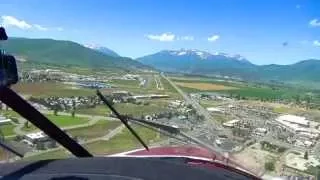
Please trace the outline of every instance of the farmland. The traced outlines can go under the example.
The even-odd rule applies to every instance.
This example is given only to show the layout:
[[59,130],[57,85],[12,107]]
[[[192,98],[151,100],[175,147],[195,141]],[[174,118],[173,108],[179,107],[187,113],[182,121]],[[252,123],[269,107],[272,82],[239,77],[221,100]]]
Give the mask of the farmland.
[[264,84],[265,85],[251,83],[247,82],[247,83],[242,82],[221,80],[205,78],[197,78],[193,77],[192,79],[183,78],[172,78],[176,84],[180,86],[184,91],[189,93],[200,92],[216,92],[232,96],[236,96],[255,99],[293,99],[296,95],[302,96],[306,96],[309,91],[304,89],[300,89],[283,86],[276,86]]
[[104,105],[98,105],[93,108],[86,108],[76,109],[76,113],[83,114],[94,115],[98,115],[105,116],[109,114],[110,112],[110,110]]
[[79,96],[94,95],[95,91],[91,89],[77,88],[73,88],[72,86],[60,83],[48,82],[44,82],[46,83],[19,83],[13,86],[12,89],[18,93],[21,94],[29,96],[40,97],[58,96],[61,97],[72,96],[77,95]]
[[206,83],[189,83],[177,82],[176,84],[182,87],[193,88],[193,89],[202,90],[224,90],[237,89],[237,88],[229,86],[226,86],[218,84]]
[[163,111],[167,110],[167,103],[165,102],[158,101],[158,103],[156,102],[151,102],[147,105],[139,105],[128,103],[114,104],[115,108],[122,114],[131,114],[137,116],[145,115]]

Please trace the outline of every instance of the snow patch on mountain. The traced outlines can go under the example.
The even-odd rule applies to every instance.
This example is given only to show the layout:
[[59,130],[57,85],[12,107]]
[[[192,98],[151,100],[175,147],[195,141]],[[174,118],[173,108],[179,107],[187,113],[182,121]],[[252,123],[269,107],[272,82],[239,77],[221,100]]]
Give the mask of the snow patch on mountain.
[[211,54],[207,52],[194,49],[188,49],[190,50],[184,49],[180,49],[182,50],[176,50],[162,51],[165,52],[169,52],[169,54],[177,56],[197,56],[202,59],[205,60],[207,60],[216,56],[222,56],[227,58],[231,58],[240,61],[248,61],[244,57],[238,54],[232,55],[226,53],[216,52],[212,54]]

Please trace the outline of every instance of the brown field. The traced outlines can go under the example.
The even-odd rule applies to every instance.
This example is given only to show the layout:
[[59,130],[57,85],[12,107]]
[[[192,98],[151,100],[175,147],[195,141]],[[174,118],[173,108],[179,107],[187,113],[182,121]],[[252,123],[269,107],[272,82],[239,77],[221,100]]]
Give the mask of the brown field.
[[176,82],[177,85],[184,87],[196,89],[201,90],[224,90],[237,89],[237,88],[229,86],[219,85],[220,84],[206,83],[188,83],[180,82]]

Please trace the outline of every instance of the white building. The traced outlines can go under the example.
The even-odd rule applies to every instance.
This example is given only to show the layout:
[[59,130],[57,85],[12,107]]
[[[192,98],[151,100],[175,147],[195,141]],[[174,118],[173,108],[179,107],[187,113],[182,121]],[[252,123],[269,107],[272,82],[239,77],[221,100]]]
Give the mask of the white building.
[[27,134],[23,137],[28,141],[32,143],[35,143],[40,141],[44,141],[48,140],[48,136],[46,135],[41,131],[39,132]]
[[182,106],[183,106],[183,101],[177,100],[173,101],[171,101],[168,106],[171,108],[176,108]]
[[239,120],[236,119],[223,123],[223,126],[232,128],[233,127],[241,121]]
[[278,122],[281,126],[286,128],[296,133],[309,136],[313,138],[317,138],[319,135],[320,131],[309,125],[313,122],[311,122],[304,117],[292,115],[283,115],[276,118],[276,122]]
[[211,112],[222,113],[225,111],[219,108],[213,107],[209,107],[208,106],[207,111]]
[[310,125],[310,121],[306,120],[306,118],[304,117],[292,115],[284,115],[280,116],[275,120],[281,123],[296,125],[297,125],[305,127],[309,127]]
[[3,125],[11,123],[11,119],[5,118],[7,117],[0,116],[0,125]]

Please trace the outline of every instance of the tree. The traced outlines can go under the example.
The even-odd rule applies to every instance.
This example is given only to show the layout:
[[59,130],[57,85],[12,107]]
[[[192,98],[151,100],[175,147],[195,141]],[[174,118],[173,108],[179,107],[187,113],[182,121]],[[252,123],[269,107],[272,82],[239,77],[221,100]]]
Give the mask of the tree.
[[75,110],[72,110],[71,113],[71,115],[74,119],[75,115]]
[[27,120],[24,124],[25,129],[26,128],[29,128],[29,122]]
[[304,155],[304,159],[308,160],[308,152],[306,151]]
[[240,94],[238,94],[234,97],[238,100],[242,99],[241,98]]
[[275,168],[274,162],[266,162],[265,165],[265,169],[269,171],[273,171]]
[[76,105],[75,100],[72,101],[72,105],[71,116],[74,117],[75,117]]
[[309,95],[308,94],[305,98],[306,104],[306,109],[310,109],[311,105],[312,97]]
[[54,108],[54,115],[57,116],[58,114],[58,109],[56,108]]
[[45,147],[43,142],[37,142],[36,145],[36,149],[41,150],[45,150]]
[[298,94],[295,96],[294,97],[296,104],[300,104],[300,95]]
[[200,115],[199,118],[202,122],[203,121],[205,120],[205,116],[204,115]]

